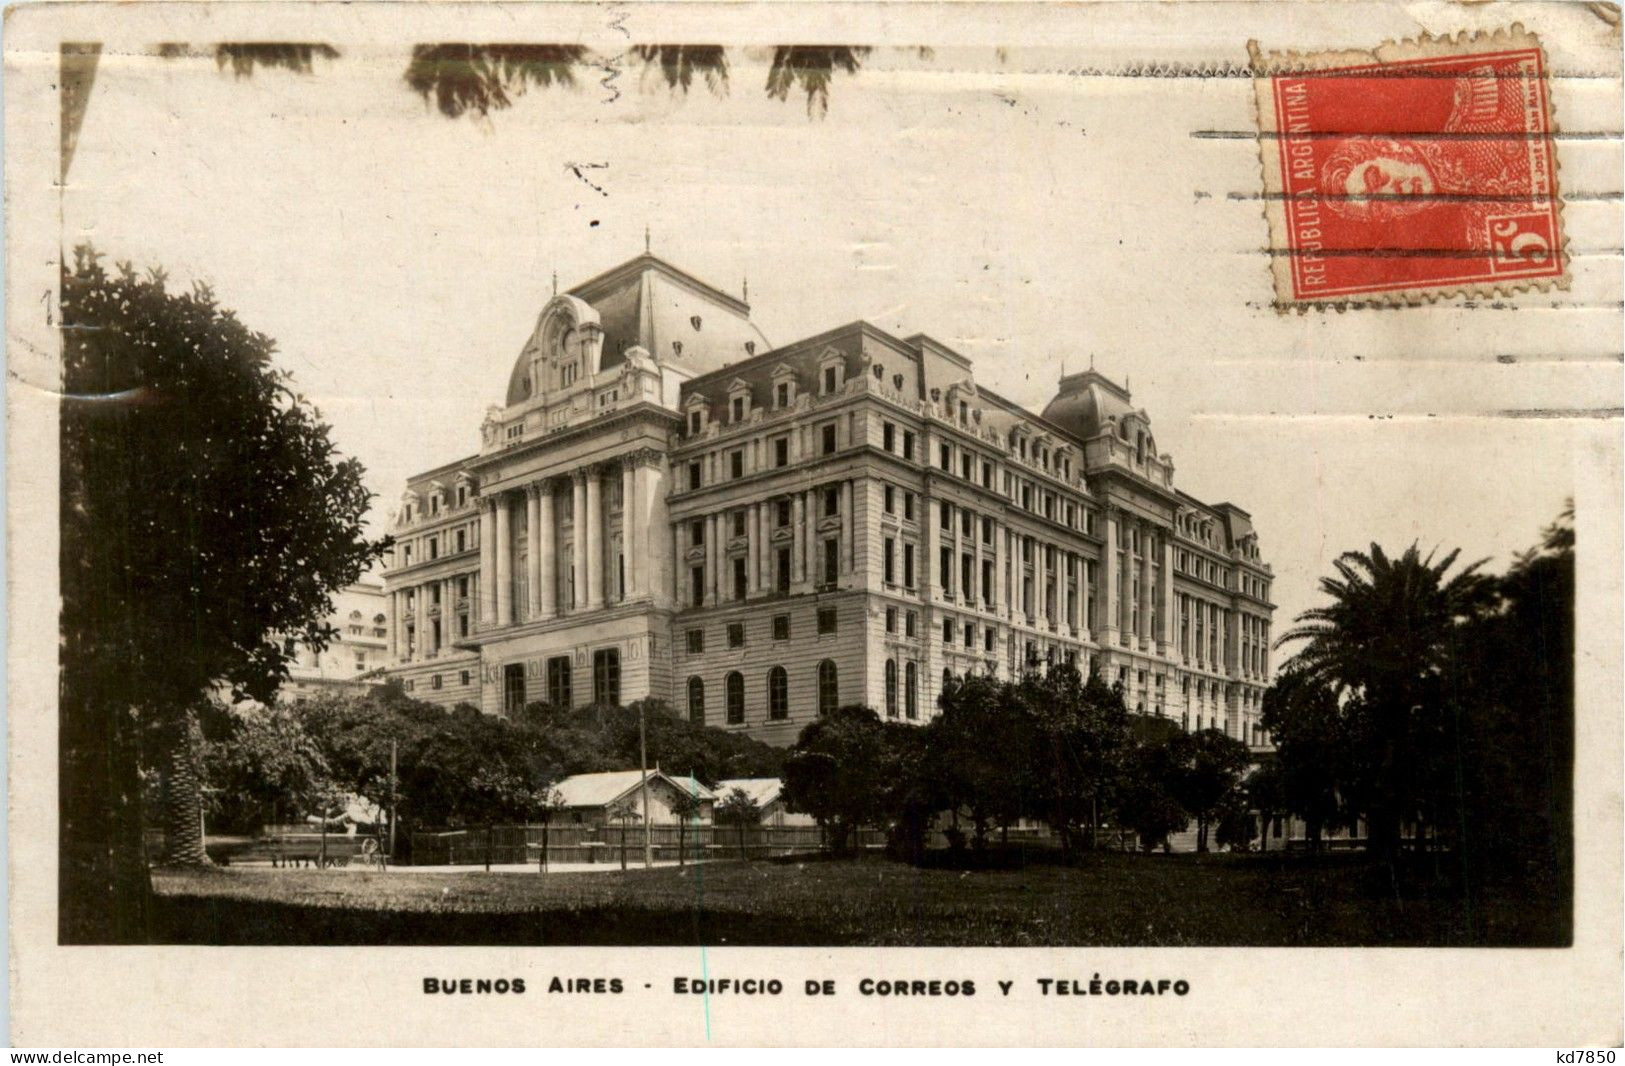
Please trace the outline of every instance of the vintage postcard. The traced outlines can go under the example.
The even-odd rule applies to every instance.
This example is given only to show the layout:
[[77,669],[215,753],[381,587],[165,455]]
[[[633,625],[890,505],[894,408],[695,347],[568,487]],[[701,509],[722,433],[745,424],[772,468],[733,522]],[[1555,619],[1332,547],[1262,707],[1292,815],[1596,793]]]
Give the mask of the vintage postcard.
[[1621,25],[1610,3],[1172,3],[49,4],[8,8],[5,39],[11,1042],[28,1047],[559,1045],[1618,1045],[1621,1040]]

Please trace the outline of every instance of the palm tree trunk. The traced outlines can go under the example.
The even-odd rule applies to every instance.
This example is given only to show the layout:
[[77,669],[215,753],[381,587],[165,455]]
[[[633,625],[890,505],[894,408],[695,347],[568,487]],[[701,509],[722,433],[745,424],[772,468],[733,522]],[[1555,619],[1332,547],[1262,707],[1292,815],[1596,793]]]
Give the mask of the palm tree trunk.
[[211,864],[205,851],[202,828],[201,786],[194,743],[196,712],[189,707],[170,735],[164,779],[165,849],[163,865],[183,867],[207,867]]

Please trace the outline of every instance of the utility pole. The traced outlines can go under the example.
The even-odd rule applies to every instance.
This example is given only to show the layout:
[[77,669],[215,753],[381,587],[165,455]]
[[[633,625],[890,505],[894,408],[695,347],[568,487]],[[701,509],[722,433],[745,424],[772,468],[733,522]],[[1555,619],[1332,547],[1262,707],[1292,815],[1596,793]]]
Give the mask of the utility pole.
[[649,818],[649,806],[646,740],[646,701],[639,701],[640,776],[642,799],[642,810],[644,829],[644,861],[646,869],[652,867],[652,839]]
[[389,845],[389,858],[393,861],[396,851],[397,761],[397,740],[392,737],[391,742],[390,775]]

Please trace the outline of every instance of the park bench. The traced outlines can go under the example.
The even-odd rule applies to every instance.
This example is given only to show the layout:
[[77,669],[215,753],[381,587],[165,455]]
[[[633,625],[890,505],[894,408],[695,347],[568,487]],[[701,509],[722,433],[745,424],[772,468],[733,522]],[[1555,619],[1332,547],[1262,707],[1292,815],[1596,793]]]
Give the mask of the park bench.
[[211,858],[223,865],[254,863],[267,863],[277,868],[314,867],[346,867],[352,865],[373,865],[383,868],[386,858],[376,839],[370,836],[329,835],[324,842],[319,834],[302,834],[297,836],[261,837],[249,842],[211,850]]

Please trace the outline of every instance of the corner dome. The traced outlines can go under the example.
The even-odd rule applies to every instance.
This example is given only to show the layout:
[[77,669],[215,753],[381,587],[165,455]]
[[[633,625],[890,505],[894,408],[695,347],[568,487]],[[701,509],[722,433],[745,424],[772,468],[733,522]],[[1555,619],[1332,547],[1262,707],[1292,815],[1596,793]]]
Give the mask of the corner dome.
[[1128,391],[1095,371],[1091,370],[1062,378],[1056,395],[1043,410],[1042,417],[1081,441],[1090,440],[1106,430],[1108,419],[1120,419],[1135,412]]

